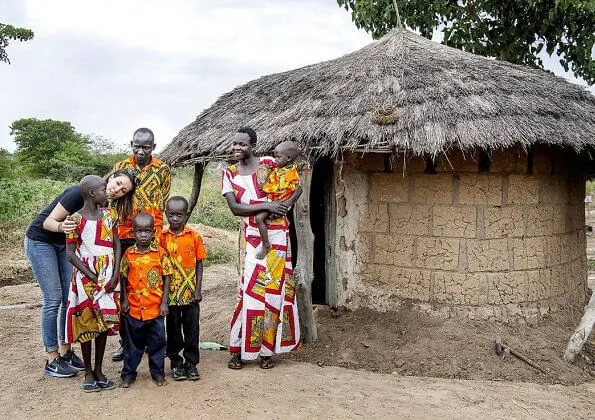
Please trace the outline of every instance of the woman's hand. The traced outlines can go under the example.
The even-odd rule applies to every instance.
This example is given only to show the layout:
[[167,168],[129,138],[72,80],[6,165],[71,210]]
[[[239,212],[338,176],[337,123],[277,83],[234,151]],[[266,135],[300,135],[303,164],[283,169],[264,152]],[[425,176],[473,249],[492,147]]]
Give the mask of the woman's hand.
[[69,233],[75,230],[77,226],[76,221],[71,217],[71,213],[62,206],[59,202],[47,217],[43,224],[43,229],[53,232],[60,232]]
[[68,215],[61,223],[60,230],[66,234],[72,232],[76,229],[77,225],[76,220],[75,222],[71,215]]
[[288,206],[281,202],[268,202],[266,208],[267,206],[267,211],[268,211],[272,214],[277,217],[281,217],[285,216],[289,208]]

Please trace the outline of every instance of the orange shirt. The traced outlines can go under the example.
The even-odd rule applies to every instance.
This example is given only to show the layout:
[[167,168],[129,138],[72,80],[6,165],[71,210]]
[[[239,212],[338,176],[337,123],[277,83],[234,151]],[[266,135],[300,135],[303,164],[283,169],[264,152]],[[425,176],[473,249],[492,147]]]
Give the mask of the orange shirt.
[[189,305],[196,288],[196,262],[206,259],[207,255],[200,235],[186,225],[181,233],[176,234],[167,227],[165,228],[161,237],[161,245],[166,251],[170,259],[172,267],[172,273],[170,284],[169,305]]
[[143,212],[151,214],[154,218],[156,231],[156,238],[160,237],[163,226],[163,214],[165,207],[165,203],[169,196],[171,184],[171,173],[169,165],[153,157],[150,163],[142,169],[137,165],[133,155],[126,159],[116,163],[113,170],[126,169],[130,169],[135,172],[138,183],[134,193],[133,202],[133,209],[132,216],[126,220],[120,220],[118,227],[118,235],[120,239],[133,239],[132,226],[132,220],[138,213]]
[[269,175],[266,183],[262,186],[262,191],[265,192],[272,201],[281,201],[289,199],[298,187],[300,184],[299,175],[297,170],[297,166],[294,162],[284,167],[277,167],[273,168]]
[[154,243],[144,253],[138,249],[136,244],[130,247],[125,253],[122,259],[120,270],[121,275],[127,277],[126,290],[126,294],[129,304],[129,314],[133,317],[140,320],[150,320],[158,317],[163,294],[163,276],[172,274],[171,264],[165,250]]

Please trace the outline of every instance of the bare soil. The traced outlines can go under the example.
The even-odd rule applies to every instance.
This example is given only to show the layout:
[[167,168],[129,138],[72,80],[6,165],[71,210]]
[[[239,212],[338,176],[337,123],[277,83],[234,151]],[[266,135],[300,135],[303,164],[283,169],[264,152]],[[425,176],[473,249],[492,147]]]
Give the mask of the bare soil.
[[[269,371],[261,371],[256,364],[249,364],[241,371],[232,371],[226,368],[227,352],[202,351],[200,368],[202,379],[196,383],[170,381],[166,388],[153,386],[144,361],[137,381],[130,390],[119,389],[87,396],[79,390],[80,377],[62,380],[42,377],[43,357],[39,330],[40,294],[20,249],[14,247],[3,251],[2,267],[22,266],[22,274],[13,277],[0,269],[0,284],[27,283],[0,287],[0,358],[3,374],[0,378],[0,418],[20,417],[37,418],[112,416],[157,418],[167,416],[273,418],[351,418],[355,417],[446,418],[592,418],[594,404],[595,347],[590,343],[574,365],[562,362],[561,355],[580,314],[548,318],[538,327],[518,326],[514,327],[459,319],[438,319],[403,307],[399,312],[380,313],[368,310],[347,311],[318,306],[316,310],[319,339],[288,356],[279,357],[279,366]],[[205,270],[201,316],[201,341],[213,341],[228,345],[228,325],[233,307],[238,274],[235,265],[214,265]],[[510,355],[503,361],[494,353],[494,340],[497,335],[548,371],[545,375]],[[207,248],[214,243],[236,247],[237,235],[210,229],[202,232]],[[106,358],[105,370],[109,377],[117,380],[120,365]],[[108,354],[117,347],[117,339],[109,339]],[[70,400],[87,410],[82,416],[72,406]]]
[[[423,314],[405,307],[397,312],[378,313],[367,309],[352,311],[333,311],[326,307],[317,307],[318,341],[304,346],[300,351],[289,356],[294,360],[309,362],[324,366],[329,365],[407,376],[427,376],[444,378],[518,381],[572,385],[594,380],[595,372],[595,343],[588,342],[575,364],[568,364],[561,358],[570,336],[578,323],[578,317],[557,316],[542,322],[539,327],[519,326],[508,326],[464,319],[440,319]],[[503,361],[495,352],[495,340],[497,336],[523,355],[527,356],[548,373],[544,374],[514,356],[508,354]]]

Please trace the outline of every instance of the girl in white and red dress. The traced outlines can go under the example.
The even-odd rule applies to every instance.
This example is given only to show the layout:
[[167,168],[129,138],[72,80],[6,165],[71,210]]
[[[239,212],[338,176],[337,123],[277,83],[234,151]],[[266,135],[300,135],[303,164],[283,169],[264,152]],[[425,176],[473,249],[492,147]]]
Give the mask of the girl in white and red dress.
[[[79,342],[85,366],[85,380],[80,386],[85,393],[116,388],[114,382],[106,378],[102,371],[102,363],[106,345],[107,335],[115,334],[119,327],[119,267],[121,256],[120,242],[117,233],[117,225],[118,215],[115,209],[104,207],[107,201],[105,180],[97,176],[90,175],[83,178],[80,183],[80,189],[84,202],[83,208],[72,216],[77,223],[75,231],[67,235],[67,257],[74,267],[69,295],[66,322],[66,339],[68,343]],[[95,365],[91,365],[91,348],[93,339],[95,343]]]

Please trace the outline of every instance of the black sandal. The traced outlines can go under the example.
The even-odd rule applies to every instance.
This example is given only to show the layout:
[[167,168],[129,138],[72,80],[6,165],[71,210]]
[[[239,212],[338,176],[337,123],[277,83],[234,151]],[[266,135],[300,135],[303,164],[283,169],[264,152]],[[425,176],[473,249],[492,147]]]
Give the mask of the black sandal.
[[101,390],[96,380],[89,382],[85,381],[80,384],[80,387],[85,393],[98,392]]
[[228,364],[228,368],[236,370],[242,369],[244,367],[245,363],[241,358],[240,353],[232,353],[232,357],[229,361]]
[[274,360],[271,356],[261,356],[260,367],[262,369],[270,369],[275,367],[276,366],[276,362]]

